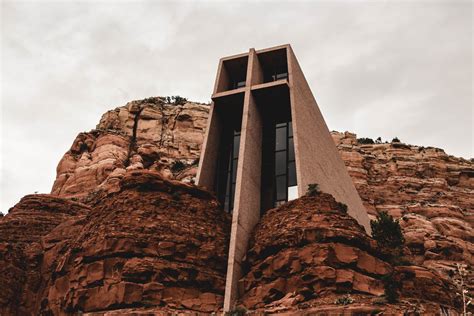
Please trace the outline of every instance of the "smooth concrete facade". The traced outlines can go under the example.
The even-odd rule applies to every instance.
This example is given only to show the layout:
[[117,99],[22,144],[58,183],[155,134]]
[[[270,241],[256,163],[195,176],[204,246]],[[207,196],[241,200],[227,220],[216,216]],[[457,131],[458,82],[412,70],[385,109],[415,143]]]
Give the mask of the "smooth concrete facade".
[[[242,276],[241,264],[247,250],[250,237],[255,226],[259,220],[261,212],[262,137],[264,117],[261,104],[256,101],[256,94],[264,92],[272,94],[277,89],[288,91],[293,129],[297,184],[299,196],[304,196],[309,183],[317,183],[322,191],[332,194],[337,200],[347,205],[349,214],[370,233],[370,226],[367,213],[333,141],[322,115],[290,45],[283,45],[277,47],[256,51],[252,49],[247,53],[222,58],[219,63],[207,128],[198,171],[197,184],[213,191],[216,187],[216,169],[222,132],[226,122],[223,113],[226,106],[237,108],[233,104],[243,100],[241,111],[242,118],[241,133],[232,218],[224,307],[225,311],[231,310],[239,295],[238,282]],[[286,60],[288,77],[284,79],[277,79],[271,82],[264,82],[263,66],[260,61],[260,56],[272,56],[272,51],[279,54],[286,53]],[[232,76],[238,81],[245,77],[245,86],[227,90]],[[246,73],[241,72],[245,67]]]

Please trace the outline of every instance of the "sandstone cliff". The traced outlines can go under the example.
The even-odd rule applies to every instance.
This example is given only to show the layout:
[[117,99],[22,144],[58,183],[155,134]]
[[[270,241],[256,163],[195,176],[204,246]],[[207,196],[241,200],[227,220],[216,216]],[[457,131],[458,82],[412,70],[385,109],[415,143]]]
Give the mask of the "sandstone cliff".
[[178,309],[186,309],[204,312],[216,311],[221,307],[223,299],[230,220],[228,214],[220,211],[212,195],[195,187],[178,182],[165,180],[156,171],[127,171],[120,183],[118,192],[107,194],[90,208],[83,204],[45,195],[24,197],[0,223],[0,236],[1,286],[0,299],[0,315],[57,315],[104,311],[131,307],[160,306],[162,311]]
[[[445,270],[451,269],[455,261],[462,260],[473,265],[474,217],[474,165],[472,161],[447,155],[442,149],[409,145],[403,143],[359,144],[355,134],[333,132],[332,135],[360,195],[372,219],[378,211],[385,210],[395,217],[400,218],[408,244],[417,258],[417,263]],[[195,176],[208,113],[209,106],[190,102],[180,105],[166,103],[164,98],[150,98],[139,101],[134,101],[103,115],[95,131],[80,134],[58,165],[58,174],[51,193],[66,197],[91,198],[91,194],[103,191],[111,192],[117,189],[117,184],[127,169],[145,169],[159,171],[167,177],[190,182]]]
[[[70,149],[60,161],[51,195],[28,195],[0,220],[0,288],[6,288],[0,294],[0,314],[63,313],[142,309],[168,311],[179,309],[207,312],[218,310],[221,306],[230,218],[220,212],[212,195],[193,186],[209,108],[198,103],[171,104],[158,97],[132,102],[104,114],[94,131],[79,134]],[[386,262],[371,240],[350,217],[340,211],[331,196],[322,195],[316,199],[303,198],[267,213],[258,226],[247,258],[248,272],[241,282],[242,303],[249,308],[270,312],[320,309],[327,312],[376,312],[397,313],[420,307],[430,312],[439,312],[440,305],[445,309],[459,308],[459,301],[454,297],[449,275],[456,263],[463,262],[474,267],[474,166],[473,162],[447,155],[442,150],[398,143],[360,144],[354,134],[333,132],[333,138],[371,217],[384,209],[401,221],[411,265],[396,267]],[[395,274],[402,284],[405,304],[377,306],[376,299],[381,293],[381,276],[388,271]],[[356,304],[338,306],[333,304],[335,297],[348,292],[356,293]],[[469,278],[472,290],[474,277]]]
[[[306,196],[269,211],[263,217],[255,230],[246,261],[248,267],[246,276],[241,280],[242,302],[247,308],[260,310],[266,312],[295,312],[336,314],[342,312],[353,314],[402,314],[414,305],[420,310],[430,313],[439,313],[440,305],[447,309],[456,305],[456,297],[450,280],[439,273],[407,262],[404,266],[391,265],[384,254],[378,250],[375,241],[365,234],[364,230],[331,195],[322,193],[314,197]],[[384,283],[383,278],[386,274],[399,283],[402,298],[398,304],[389,304],[379,299],[384,293]],[[344,307],[333,304],[344,293],[351,293],[355,302]]]
[[[156,97],[127,103],[126,105],[107,112],[102,117],[95,130],[79,134],[72,144],[71,148],[63,157],[57,167],[57,176],[52,189],[52,194],[68,197],[86,197],[90,192],[104,190],[110,192],[117,189],[117,184],[127,170],[144,169],[160,171],[164,176],[178,179],[187,182],[195,174],[199,157],[201,145],[203,141],[209,107],[207,105],[188,102],[184,104],[174,104],[166,103],[165,98]],[[183,172],[184,166],[188,167]]]

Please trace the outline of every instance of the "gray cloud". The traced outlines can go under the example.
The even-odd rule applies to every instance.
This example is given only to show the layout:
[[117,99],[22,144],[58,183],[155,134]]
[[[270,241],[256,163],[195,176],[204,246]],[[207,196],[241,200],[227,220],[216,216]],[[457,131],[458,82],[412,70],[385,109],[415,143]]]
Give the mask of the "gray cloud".
[[1,120],[0,211],[5,212],[24,195],[35,191],[49,192],[55,177],[55,168],[61,157],[71,144],[77,133],[93,128],[105,111],[128,101],[150,96],[179,94],[198,101],[209,101],[218,60],[222,56],[247,51],[249,47],[263,48],[284,43],[292,44],[330,129],[356,131],[360,136],[389,139],[396,136],[409,143],[442,147],[450,154],[468,158],[473,156],[472,43],[472,3],[468,1],[383,1],[328,2],[324,1],[268,2],[234,1],[231,5],[218,1],[153,2],[149,1],[117,2],[17,2],[2,1],[1,55]]

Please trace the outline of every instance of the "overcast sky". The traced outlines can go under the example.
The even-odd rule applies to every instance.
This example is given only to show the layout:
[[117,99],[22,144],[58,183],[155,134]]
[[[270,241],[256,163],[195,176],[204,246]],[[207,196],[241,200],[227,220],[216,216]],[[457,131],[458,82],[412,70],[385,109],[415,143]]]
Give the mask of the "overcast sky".
[[35,192],[49,193],[55,178],[55,168],[79,132],[94,128],[103,113],[134,99],[178,94],[193,100],[206,102],[210,100],[218,59],[223,56],[287,43],[292,45],[328,125],[331,130],[356,132],[359,137],[379,137],[389,141],[396,136],[407,143],[444,148],[447,153],[468,158],[473,157],[473,10],[471,1],[345,1],[255,2],[234,0],[231,5],[213,1],[130,2],[104,1],[59,2],[37,1],[1,1],[1,115],[0,210],[4,213],[24,195]]

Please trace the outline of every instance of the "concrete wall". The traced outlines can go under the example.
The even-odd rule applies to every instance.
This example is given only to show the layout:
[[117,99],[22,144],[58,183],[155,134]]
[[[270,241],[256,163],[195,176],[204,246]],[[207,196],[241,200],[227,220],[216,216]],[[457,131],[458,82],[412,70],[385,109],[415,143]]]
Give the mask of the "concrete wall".
[[[250,90],[251,76],[248,76],[244,101],[241,138],[234,205],[232,223],[226,284],[226,290],[224,302],[224,310],[230,310],[238,296],[238,282],[242,275],[241,263],[247,251],[249,239],[255,226],[258,222],[260,217],[261,164],[262,126],[262,122],[261,117]],[[249,57],[248,74],[252,74],[257,61],[255,51],[251,49]]]
[[315,99],[293,52],[288,46],[288,59],[290,94],[296,162],[298,188],[299,196],[305,195],[309,183],[317,183],[322,191],[332,194],[336,200],[347,205],[349,214],[353,217],[370,233],[370,225],[368,216],[345,165],[339,154]]
[[211,191],[213,191],[215,187],[216,167],[216,163],[219,155],[218,154],[220,140],[221,122],[213,102],[211,106],[203,145],[201,150],[201,154],[197,177],[197,184]]

